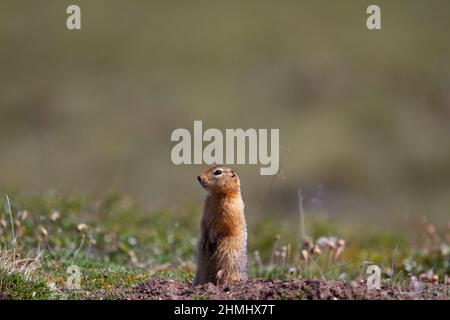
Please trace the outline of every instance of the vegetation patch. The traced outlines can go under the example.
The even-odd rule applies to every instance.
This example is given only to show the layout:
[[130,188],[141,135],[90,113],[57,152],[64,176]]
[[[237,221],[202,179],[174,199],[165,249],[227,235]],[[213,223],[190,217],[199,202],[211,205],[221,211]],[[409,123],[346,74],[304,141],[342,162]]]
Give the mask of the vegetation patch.
[[[0,210],[0,286],[3,299],[116,299],[146,283],[148,279],[161,279],[174,282],[175,287],[188,291],[195,269],[195,259],[198,231],[199,208],[146,212],[137,206],[131,198],[117,193],[111,193],[99,199],[63,195],[55,192],[34,198],[11,197],[9,203],[6,197]],[[305,220],[304,236],[298,235],[299,224],[277,224],[266,218],[249,222],[249,272],[251,281],[258,286],[265,279],[283,286],[289,281],[305,280],[364,282],[367,277],[366,270],[368,265],[375,264],[381,268],[381,284],[388,287],[399,285],[414,288],[437,284],[448,285],[450,226],[435,227],[430,221],[422,220],[410,230],[416,236],[412,242],[407,233],[397,233],[387,230],[380,231],[357,225],[347,225],[331,219],[316,217]],[[79,267],[79,289],[70,288],[70,266]],[[293,287],[292,297],[306,299],[310,297],[301,287]],[[194,290],[191,298],[215,297],[214,292],[198,292]]]

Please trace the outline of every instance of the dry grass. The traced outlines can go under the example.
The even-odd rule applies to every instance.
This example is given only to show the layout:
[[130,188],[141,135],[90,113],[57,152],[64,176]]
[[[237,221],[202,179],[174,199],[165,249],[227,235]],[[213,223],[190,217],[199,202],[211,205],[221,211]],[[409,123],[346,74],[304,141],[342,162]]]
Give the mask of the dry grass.
[[19,273],[23,275],[27,278],[39,267],[42,261],[43,251],[38,252],[38,254],[34,255],[31,252],[24,257],[21,253],[21,251],[18,247],[17,243],[17,239],[14,227],[14,221],[9,197],[6,194],[7,211],[9,215],[10,219],[10,225],[12,237],[9,248],[6,243],[4,245],[0,244],[0,270],[9,275],[13,273]]

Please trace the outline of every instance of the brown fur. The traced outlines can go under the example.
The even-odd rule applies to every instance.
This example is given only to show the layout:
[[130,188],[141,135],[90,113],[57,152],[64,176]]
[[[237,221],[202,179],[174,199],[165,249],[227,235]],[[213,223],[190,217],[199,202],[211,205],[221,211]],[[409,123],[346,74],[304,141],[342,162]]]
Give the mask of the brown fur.
[[[199,182],[208,192],[204,205],[201,223],[201,233],[198,250],[197,272],[194,281],[194,285],[210,282],[218,284],[229,281],[247,280],[247,233],[244,212],[244,204],[241,196],[239,176],[230,168],[221,166],[213,166],[205,170],[198,178]],[[216,170],[220,170],[224,173],[218,176],[213,174]]]

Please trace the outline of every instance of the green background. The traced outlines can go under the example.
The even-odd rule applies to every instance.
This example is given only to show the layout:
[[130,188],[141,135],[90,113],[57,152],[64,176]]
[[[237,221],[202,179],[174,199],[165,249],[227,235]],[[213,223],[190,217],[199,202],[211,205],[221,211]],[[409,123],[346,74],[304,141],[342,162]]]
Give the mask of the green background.
[[[281,175],[275,177],[259,176],[259,166],[235,166],[241,177],[249,219],[263,216],[278,219],[279,214],[297,216],[297,189],[303,190],[308,211],[345,219],[359,219],[381,225],[397,225],[414,216],[429,216],[438,221],[447,220],[450,210],[450,65],[450,2],[446,1],[144,1],[75,1],[82,9],[82,31],[68,31],[65,26],[67,1],[17,1],[3,0],[0,5],[0,191],[17,191],[21,194],[39,194],[54,188],[66,193],[102,193],[115,189],[135,197],[145,207],[153,208],[201,204],[204,193],[195,178],[204,166],[174,166],[170,158],[170,133],[177,128],[193,129],[193,120],[202,120],[204,128],[280,128]],[[366,6],[379,3],[382,11],[382,30],[370,32],[366,27]]]

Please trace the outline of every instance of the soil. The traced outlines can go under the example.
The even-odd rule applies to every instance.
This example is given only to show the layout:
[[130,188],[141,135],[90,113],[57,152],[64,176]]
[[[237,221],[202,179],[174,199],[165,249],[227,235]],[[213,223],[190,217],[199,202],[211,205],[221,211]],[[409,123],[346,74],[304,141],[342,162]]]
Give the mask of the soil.
[[216,286],[211,283],[194,287],[190,283],[176,280],[157,278],[152,278],[147,281],[132,288],[122,295],[121,299],[138,300],[194,299],[216,299],[220,300],[229,299],[247,300],[272,299],[311,299],[330,300],[353,299],[430,299],[434,300],[449,299],[449,287],[444,285],[421,284],[420,288],[413,293],[406,287],[398,284],[390,285],[385,285],[380,289],[367,290],[365,283],[353,281],[298,280],[281,280],[259,279],[251,280],[245,283],[232,283]]
[[9,296],[1,292],[0,293],[0,300],[8,300],[11,298]]

